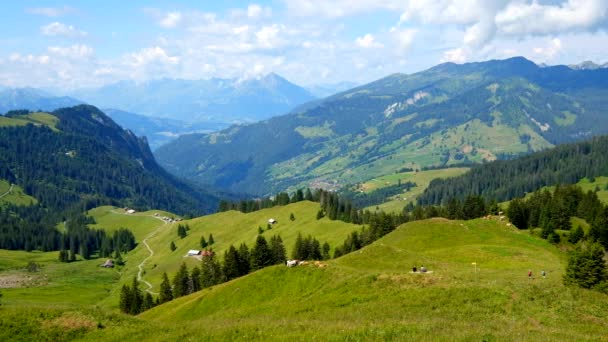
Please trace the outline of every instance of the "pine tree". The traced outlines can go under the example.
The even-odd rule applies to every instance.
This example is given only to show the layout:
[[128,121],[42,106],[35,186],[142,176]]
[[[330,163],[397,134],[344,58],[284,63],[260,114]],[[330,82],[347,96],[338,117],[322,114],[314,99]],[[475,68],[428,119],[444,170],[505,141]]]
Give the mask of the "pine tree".
[[206,288],[223,282],[224,278],[222,272],[221,266],[216,259],[214,254],[208,256],[204,256],[202,260],[201,273],[201,284],[202,288]]
[[176,298],[190,294],[189,293],[189,273],[186,264],[182,263],[178,271],[174,277],[173,282],[173,297]]
[[254,246],[251,251],[251,256],[250,254],[251,262],[251,269],[254,270],[260,269],[264,267],[268,266],[272,264],[272,254],[266,240],[262,235],[258,235]]
[[170,245],[170,247],[171,251],[175,251],[177,248],[177,247],[173,241],[172,241]]
[[59,252],[59,255],[58,260],[61,262],[68,262],[68,253],[65,249],[61,249]]
[[305,247],[303,244],[303,238],[301,234],[302,233],[298,233],[296,240],[294,244],[294,247],[292,251],[292,259],[299,260],[303,260],[302,256],[303,257],[305,253]]
[[196,266],[192,269],[191,274],[191,278],[192,292],[196,292],[200,290],[201,288],[201,272],[199,267]]
[[215,243],[213,242],[215,242],[212,234],[210,234],[208,238],[208,245],[211,246]]
[[182,239],[186,237],[187,235],[186,227],[180,224],[179,223],[177,230],[177,235]]
[[316,215],[316,219],[318,220],[322,219],[325,215],[323,210],[321,209],[319,209]]
[[587,245],[579,246],[576,250],[571,253],[564,278],[564,282],[567,284],[575,284],[584,288],[591,288],[603,282],[608,281],[608,276],[604,259],[604,250],[599,243],[594,243]]
[[203,249],[207,247],[207,245],[208,245],[206,240],[205,240],[204,236],[201,236],[200,243],[201,248]]
[[162,276],[162,281],[160,286],[159,303],[164,303],[172,300],[173,298],[173,294],[170,282],[166,273],[165,271]]
[[242,243],[239,247],[238,253],[239,257],[238,265],[239,273],[240,276],[248,274],[250,269],[250,252],[248,246],[244,243]]
[[70,250],[69,255],[69,262],[77,261],[76,260],[76,256],[74,251],[72,250]]
[[229,249],[224,252],[223,273],[227,281],[238,277],[240,274],[238,265],[239,261],[239,257],[237,249],[232,245],[230,245]]
[[308,201],[313,201],[313,196],[310,189],[311,188],[307,188],[305,194],[304,199]]
[[142,308],[142,312],[150,309],[154,307],[155,306],[155,302],[152,296],[149,292],[146,292],[144,296]]
[[292,221],[295,221],[295,217],[293,213],[290,213],[290,217],[288,218]]
[[276,235],[274,235],[270,240],[270,248],[272,256],[272,264],[278,264],[285,263],[286,259],[286,250],[284,246],[283,242],[280,236]]
[[119,304],[119,306],[120,310],[124,313],[130,313],[131,311],[132,299],[132,294],[131,290],[128,285],[124,284],[121,289]]
[[141,312],[142,311],[143,301],[143,295],[140,289],[139,288],[139,283],[136,277],[133,277],[132,285],[131,290],[131,302],[129,310],[129,313],[135,315]]
[[573,244],[575,244],[579,241],[584,237],[584,232],[581,226],[579,224],[575,229],[571,230],[569,236],[568,241]]
[[115,259],[116,265],[123,266],[124,264],[124,262],[121,254],[119,250],[117,250],[115,254]]
[[330,257],[330,246],[326,241],[322,246],[322,259],[325,260],[329,259]]

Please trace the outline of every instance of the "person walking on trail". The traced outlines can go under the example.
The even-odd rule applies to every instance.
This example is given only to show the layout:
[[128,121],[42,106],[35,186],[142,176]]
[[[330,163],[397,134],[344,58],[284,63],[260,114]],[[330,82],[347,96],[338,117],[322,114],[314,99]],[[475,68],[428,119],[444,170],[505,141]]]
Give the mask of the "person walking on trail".
[[413,266],[412,272],[415,273],[417,272],[417,267],[415,266]]
[[427,269],[423,266],[421,266],[420,270],[422,273],[426,273],[427,271]]

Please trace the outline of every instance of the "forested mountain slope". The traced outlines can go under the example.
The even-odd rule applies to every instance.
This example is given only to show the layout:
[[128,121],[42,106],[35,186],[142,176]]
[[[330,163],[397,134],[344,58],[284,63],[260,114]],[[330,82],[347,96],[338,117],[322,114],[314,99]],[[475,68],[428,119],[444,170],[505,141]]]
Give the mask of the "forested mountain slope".
[[137,137],[130,131],[124,130],[94,106],[80,105],[75,107],[59,109],[51,113],[30,113],[26,111],[9,112],[6,116],[0,116],[0,178],[19,185],[29,194],[39,200],[44,207],[61,211],[79,202],[87,201],[93,204],[109,203],[140,208],[153,208],[164,209],[179,213],[205,213],[216,209],[217,199],[213,196],[194,189],[170,175],[157,164],[145,140]]
[[481,195],[489,199],[503,201],[522,196],[527,192],[531,192],[548,185],[565,184],[573,184],[586,177],[608,176],[608,136],[600,136],[587,141],[561,145],[549,150],[506,161],[497,161],[473,168],[467,173],[458,177],[433,180],[417,201],[421,204],[438,204],[443,203],[452,198],[462,199],[469,195]]
[[176,174],[205,183],[233,190],[264,194],[293,185],[312,185],[326,183],[355,183],[403,169],[487,161],[545,149],[554,145],[608,132],[608,122],[605,118],[608,105],[608,69],[576,70],[563,66],[541,68],[532,62],[520,57],[511,59],[459,65],[448,63],[411,75],[395,74],[363,86],[317,101],[300,106],[290,114],[247,126],[234,126],[218,133],[183,136],[158,150],[156,155],[160,163]]

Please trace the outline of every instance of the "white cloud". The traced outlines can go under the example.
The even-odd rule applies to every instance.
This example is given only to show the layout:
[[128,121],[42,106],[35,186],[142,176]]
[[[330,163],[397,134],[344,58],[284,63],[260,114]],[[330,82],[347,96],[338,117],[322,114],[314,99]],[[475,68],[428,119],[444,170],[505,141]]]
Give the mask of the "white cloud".
[[384,45],[376,41],[373,35],[369,33],[361,37],[356,38],[355,42],[357,46],[364,48],[382,48],[385,46]]
[[47,25],[41,27],[41,33],[46,36],[57,37],[55,36],[72,37],[70,38],[77,37],[83,37],[87,35],[87,32],[76,29],[73,25],[66,25],[62,23],[58,22],[54,22]]
[[440,62],[445,63],[443,62],[463,63],[467,61],[467,54],[463,48],[459,48],[455,49],[449,50],[443,53],[443,57],[441,58]]
[[77,11],[76,9],[68,6],[61,7],[46,7],[26,8],[26,12],[31,14],[47,16],[48,17],[57,17],[76,13]]
[[94,52],[93,48],[86,45],[73,45],[68,47],[64,47],[52,46],[47,49],[49,53],[60,56],[65,57],[80,58],[84,58],[92,56]]
[[279,47],[283,42],[279,36],[282,29],[284,29],[283,25],[274,24],[269,26],[265,26],[255,33],[258,45],[261,48],[267,49],[271,49]]
[[394,27],[389,30],[395,40],[397,49],[395,50],[402,53],[408,50],[412,44],[416,35],[418,31],[415,29],[401,29]]
[[366,13],[377,10],[399,10],[403,8],[403,1],[397,0],[377,0],[373,1],[361,0],[335,0],[331,1],[321,0],[300,0],[296,1],[288,0],[283,0],[288,10],[288,13],[293,16],[310,17],[318,17],[337,18]]
[[128,64],[136,68],[152,63],[173,64],[179,64],[180,58],[176,56],[169,56],[165,50],[160,47],[156,46],[154,47],[141,49],[140,51],[133,53],[127,55],[127,64]]
[[173,28],[177,26],[181,22],[182,18],[182,14],[179,12],[168,12],[164,17],[160,19],[159,24],[161,26],[165,28]]
[[532,34],[549,34],[589,28],[606,19],[608,12],[608,0],[569,0],[558,5],[542,5],[535,1],[531,3],[525,3],[515,2],[510,4],[502,11],[497,14],[495,20],[502,33],[511,35]]
[[551,60],[562,51],[562,43],[560,39],[556,38],[550,40],[549,44],[543,47],[534,47],[533,52],[545,62]]
[[272,14],[272,9],[269,7],[263,7],[257,4],[250,4],[247,8],[246,14],[248,18],[253,18],[270,17]]

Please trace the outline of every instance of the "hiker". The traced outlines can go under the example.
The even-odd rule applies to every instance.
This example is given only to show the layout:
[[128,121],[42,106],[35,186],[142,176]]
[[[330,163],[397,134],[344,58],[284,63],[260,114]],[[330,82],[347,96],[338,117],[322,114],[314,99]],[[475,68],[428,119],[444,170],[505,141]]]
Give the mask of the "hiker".
[[532,277],[532,272],[530,269],[528,273],[528,277],[531,281]]
[[421,266],[420,270],[422,273],[426,273],[427,271],[427,269],[423,266]]
[[417,272],[417,268],[415,265],[412,270],[414,274],[415,273]]
[[546,278],[546,273],[543,269],[541,272],[542,277],[545,278]]

